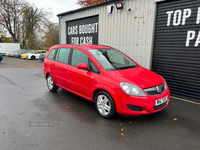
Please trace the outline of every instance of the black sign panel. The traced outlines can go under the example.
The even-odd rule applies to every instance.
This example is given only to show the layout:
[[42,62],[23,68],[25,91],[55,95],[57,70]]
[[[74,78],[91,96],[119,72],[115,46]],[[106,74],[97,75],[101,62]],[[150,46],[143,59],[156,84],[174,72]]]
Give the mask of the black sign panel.
[[98,45],[98,28],[99,30],[98,16],[92,16],[94,17],[90,17],[76,20],[66,22],[67,31],[66,36],[67,34],[67,44],[74,44],[72,45],[79,44],[91,44]]
[[172,96],[183,98],[200,102],[200,85],[200,23],[200,0],[169,0],[162,2],[158,3],[156,20],[155,35],[154,44],[153,57],[152,70],[157,73],[163,76],[166,80],[170,89],[170,92]]

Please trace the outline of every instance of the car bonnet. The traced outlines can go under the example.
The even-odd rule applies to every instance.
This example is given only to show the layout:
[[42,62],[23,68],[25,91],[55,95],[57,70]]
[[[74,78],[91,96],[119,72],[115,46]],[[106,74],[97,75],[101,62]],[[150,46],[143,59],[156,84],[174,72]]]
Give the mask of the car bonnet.
[[121,82],[125,82],[137,85],[143,88],[147,88],[159,85],[163,83],[164,81],[164,79],[159,75],[154,72],[151,71],[142,67],[135,67],[137,68],[132,68],[119,70],[113,71],[108,71],[109,75],[110,75],[116,78]]

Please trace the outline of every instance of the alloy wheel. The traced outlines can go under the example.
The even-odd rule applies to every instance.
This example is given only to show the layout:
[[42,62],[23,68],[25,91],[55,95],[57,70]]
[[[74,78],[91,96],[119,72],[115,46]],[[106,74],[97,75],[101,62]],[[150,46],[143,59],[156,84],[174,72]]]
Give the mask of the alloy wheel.
[[105,96],[107,95],[102,95],[102,94],[98,96],[97,101],[97,106],[99,113],[101,113],[102,116],[105,116],[109,114],[111,110],[111,104],[110,100]]

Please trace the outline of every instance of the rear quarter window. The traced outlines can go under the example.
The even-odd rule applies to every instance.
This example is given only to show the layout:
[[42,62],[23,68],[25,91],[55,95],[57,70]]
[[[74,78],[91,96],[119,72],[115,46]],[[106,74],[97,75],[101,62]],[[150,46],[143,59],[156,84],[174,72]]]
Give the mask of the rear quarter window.
[[56,49],[53,49],[49,54],[47,58],[53,60],[54,60],[54,56],[56,51]]

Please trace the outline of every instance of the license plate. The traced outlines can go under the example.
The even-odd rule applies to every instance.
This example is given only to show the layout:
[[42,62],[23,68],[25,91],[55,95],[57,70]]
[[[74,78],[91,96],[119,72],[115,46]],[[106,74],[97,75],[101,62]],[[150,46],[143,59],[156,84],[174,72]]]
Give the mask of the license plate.
[[165,97],[160,99],[156,100],[156,106],[160,105],[166,102],[167,100],[168,102],[168,99],[166,95]]

